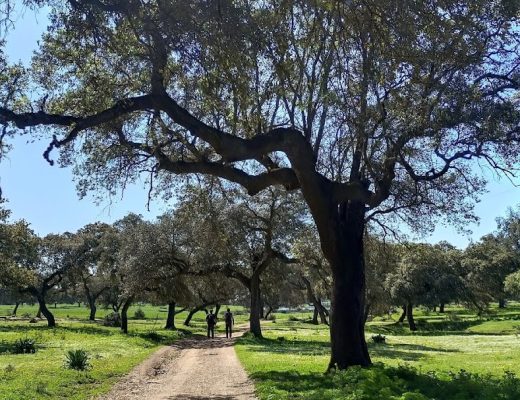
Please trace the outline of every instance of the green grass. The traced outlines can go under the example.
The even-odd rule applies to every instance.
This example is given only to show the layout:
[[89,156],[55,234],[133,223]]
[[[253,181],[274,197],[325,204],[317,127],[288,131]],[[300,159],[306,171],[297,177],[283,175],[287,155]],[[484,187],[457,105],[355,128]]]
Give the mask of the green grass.
[[[29,317],[21,317],[25,314],[31,317],[37,313],[37,306],[26,305],[20,306],[17,319],[0,320],[0,399],[12,400],[31,399],[88,399],[108,391],[113,384],[162,345],[170,343],[187,334],[196,333],[204,333],[206,328],[204,311],[197,313],[192,320],[191,327],[187,328],[181,325],[188,313],[184,312],[176,316],[176,324],[180,331],[167,331],[163,329],[165,323],[167,308],[148,305],[135,305],[129,311],[129,335],[123,335],[118,328],[105,327],[99,321],[93,322],[87,321],[89,310],[83,306],[60,304],[55,308],[53,303],[50,308],[57,318],[57,327],[53,329],[47,328],[45,319],[35,323],[29,323]],[[67,369],[65,363],[67,351],[83,349],[89,353],[91,367],[84,372]],[[13,344],[17,339],[26,337],[36,339],[38,348],[36,354],[13,354]],[[234,307],[237,323],[242,323],[248,317],[240,313],[243,309]],[[134,312],[139,307],[145,312],[145,319],[137,320],[132,319]],[[0,315],[10,315],[13,306],[0,306]],[[97,317],[101,319],[112,310],[99,309]],[[217,331],[221,331],[225,328],[221,322],[217,327]]]
[[[264,324],[264,340],[259,340],[248,337],[241,340],[236,347],[240,359],[255,381],[260,399],[409,399],[478,400],[520,399],[520,382],[514,375],[520,375],[520,339],[519,324],[520,308],[516,303],[504,310],[491,309],[493,314],[480,318],[467,310],[450,308],[448,312],[456,314],[441,315],[421,310],[417,311],[418,332],[414,333],[390,320],[377,319],[367,325],[367,337],[370,353],[375,366],[367,370],[355,369],[331,375],[323,375],[327,367],[330,353],[329,334],[327,327],[309,324],[310,314],[301,314],[297,316],[301,321],[294,321],[294,315],[276,314],[276,323]],[[369,339],[375,332],[386,335],[386,343],[376,345]]]

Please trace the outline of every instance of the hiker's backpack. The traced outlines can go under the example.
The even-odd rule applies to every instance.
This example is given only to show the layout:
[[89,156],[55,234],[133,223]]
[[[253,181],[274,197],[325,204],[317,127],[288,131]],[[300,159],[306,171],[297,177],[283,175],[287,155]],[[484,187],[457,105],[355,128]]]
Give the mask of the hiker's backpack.
[[230,312],[226,312],[225,315],[225,320],[227,324],[231,324],[232,320],[232,313]]

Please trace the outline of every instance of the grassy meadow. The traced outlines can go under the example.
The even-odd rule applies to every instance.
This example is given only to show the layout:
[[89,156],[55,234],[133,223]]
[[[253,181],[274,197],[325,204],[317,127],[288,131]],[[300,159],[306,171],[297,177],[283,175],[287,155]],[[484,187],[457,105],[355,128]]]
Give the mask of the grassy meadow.
[[[99,308],[97,316],[99,320],[95,322],[88,321],[88,309],[83,306],[58,304],[56,308],[51,304],[50,309],[57,319],[57,327],[53,329],[47,328],[45,318],[33,324],[28,321],[37,313],[37,306],[25,305],[19,307],[16,319],[0,319],[0,399],[5,400],[38,399],[89,399],[108,391],[113,384],[162,345],[170,343],[186,335],[205,332],[205,314],[201,312],[195,314],[189,328],[182,324],[188,313],[184,312],[176,316],[177,331],[167,331],[163,329],[168,308],[148,305],[132,306],[129,311],[129,335],[123,335],[118,328],[102,326],[102,318],[112,311]],[[85,349],[90,355],[90,368],[85,371],[72,370],[65,367],[65,362],[67,350]],[[37,351],[33,354],[14,354],[14,342],[22,337],[36,340]],[[0,310],[0,317],[10,315],[13,307],[1,305]],[[243,323],[248,317],[244,314],[240,315],[239,310],[235,309],[237,323]],[[145,319],[132,319],[138,307],[145,313]],[[223,323],[217,325],[217,331],[224,331]]]
[[[276,321],[263,321],[264,340],[246,336],[235,345],[239,358],[254,380],[260,400],[296,399],[337,400],[496,400],[520,400],[520,313],[520,303],[511,303],[504,311],[492,307],[488,314],[480,317],[461,307],[448,307],[444,314],[418,309],[416,313],[417,332],[411,333],[405,325],[395,324],[399,314],[374,319],[367,324],[367,336],[374,367],[369,369],[352,368],[347,371],[325,375],[330,350],[328,326],[310,324],[310,312],[275,314]],[[51,307],[59,325],[54,329],[47,328],[45,319],[32,324],[28,321],[36,314],[36,306],[26,305],[20,306],[17,319],[0,318],[0,399],[12,400],[31,399],[89,399],[106,392],[123,375],[161,346],[193,333],[205,334],[205,313],[195,314],[189,329],[182,324],[188,313],[184,312],[176,316],[177,331],[164,331],[167,308],[149,305],[134,305],[129,311],[129,335],[121,334],[118,328],[102,326],[102,318],[112,310],[98,309],[97,322],[87,321],[88,309],[83,306],[59,304]],[[67,350],[84,349],[90,354],[90,368],[84,372],[65,368]],[[33,354],[13,354],[14,342],[22,337],[36,340],[37,351]],[[247,324],[247,313],[242,308],[234,307],[236,324]],[[13,306],[0,306],[0,317],[10,315]],[[371,336],[385,335],[385,343],[373,343]],[[144,319],[132,318],[138,308],[146,314]],[[221,322],[216,329],[222,333],[224,327]]]
[[[396,324],[397,314],[369,322],[367,326],[367,338],[374,367],[366,370],[354,368],[348,371],[324,375],[329,359],[330,346],[328,328],[322,325],[316,326],[309,323],[310,314],[277,314],[276,322],[264,324],[264,339],[260,340],[249,337],[242,338],[236,347],[240,359],[248,372],[255,380],[258,394],[261,400],[283,399],[408,400],[464,400],[468,399],[489,400],[501,399],[520,400],[520,332],[520,304],[511,304],[505,310],[491,309],[489,314],[481,317],[461,308],[450,307],[445,314],[417,310],[416,320],[419,330],[412,334],[405,325]],[[374,343],[370,338],[379,333],[386,337],[385,343]]]

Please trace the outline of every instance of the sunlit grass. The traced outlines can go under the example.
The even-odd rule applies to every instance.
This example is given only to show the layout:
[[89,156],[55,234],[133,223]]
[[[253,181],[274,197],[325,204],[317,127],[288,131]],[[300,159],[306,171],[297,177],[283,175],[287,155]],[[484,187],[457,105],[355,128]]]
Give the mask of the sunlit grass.
[[[129,335],[123,335],[118,328],[102,326],[102,317],[113,311],[100,308],[97,315],[99,319],[95,322],[88,321],[89,310],[83,306],[58,304],[56,308],[51,304],[51,310],[57,318],[57,328],[49,329],[44,319],[32,324],[28,321],[37,313],[37,305],[24,305],[19,307],[17,319],[0,320],[0,399],[12,400],[31,399],[88,399],[105,392],[123,375],[149,356],[162,345],[170,343],[187,334],[194,333],[206,333],[205,312],[195,313],[190,328],[183,326],[187,311],[176,316],[177,331],[164,330],[167,308],[142,304],[133,306],[129,311]],[[64,367],[65,354],[72,349],[84,349],[89,353],[91,368],[84,372],[70,370]],[[16,339],[27,337],[36,339],[38,349],[35,354],[12,354],[12,345]],[[138,320],[131,318],[139,307],[145,314],[145,319]],[[0,306],[0,315],[10,315],[13,306]],[[236,315],[237,323],[242,323],[247,319],[247,315]],[[217,327],[218,332],[225,330],[221,322]],[[234,308],[235,313],[243,311],[243,308]]]
[[[332,377],[323,375],[327,367],[330,355],[329,332],[326,326],[309,324],[310,314],[303,314],[296,316],[302,321],[294,321],[294,315],[276,315],[276,323],[266,323],[263,328],[265,340],[243,339],[236,347],[240,359],[256,382],[257,390],[261,399],[399,399],[415,399],[412,394],[406,394],[407,390],[423,393],[417,399],[437,398],[448,399],[518,399],[516,389],[520,390],[520,384],[514,379],[512,384],[505,372],[520,375],[520,338],[517,327],[520,323],[515,319],[520,313],[518,306],[514,304],[506,310],[492,309],[494,316],[479,317],[467,310],[450,307],[449,312],[457,315],[430,313],[417,310],[420,332],[412,333],[404,326],[395,324],[398,314],[384,320],[378,319],[367,325],[367,339],[372,359],[377,365],[374,380],[378,382],[385,382],[387,378],[403,375],[407,377],[401,386],[393,388],[385,397],[383,388],[381,394],[374,392],[366,398],[367,388],[360,388],[359,398],[349,393]],[[370,337],[376,332],[382,332],[386,337],[386,343],[374,344]],[[452,392],[442,392],[442,386],[451,385]],[[473,396],[474,392],[481,393],[483,397]],[[479,375],[466,377],[467,373]]]

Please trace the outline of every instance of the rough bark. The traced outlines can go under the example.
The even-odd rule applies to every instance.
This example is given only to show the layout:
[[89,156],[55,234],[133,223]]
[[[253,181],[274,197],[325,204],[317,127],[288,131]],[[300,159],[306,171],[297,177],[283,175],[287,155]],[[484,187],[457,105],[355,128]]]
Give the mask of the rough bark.
[[167,319],[165,327],[165,329],[173,330],[176,329],[175,324],[175,311],[176,303],[171,301],[168,305],[168,310]]
[[413,304],[410,302],[408,302],[406,306],[406,314],[409,327],[411,331],[416,331],[417,329],[414,319],[413,314]]
[[255,337],[259,338],[263,337],[262,336],[260,321],[260,308],[261,304],[260,299],[260,279],[258,274],[254,273],[251,278],[250,293],[250,331]]
[[316,305],[314,305],[313,317],[311,323],[317,325],[319,324],[318,317],[318,310]]
[[319,324],[317,316],[319,316],[322,324],[328,325],[327,317],[328,313],[325,308],[321,303],[321,299],[317,297],[312,287],[311,283],[305,276],[301,275],[301,278],[306,288],[308,301],[312,303],[314,307],[314,312],[312,322],[314,324]]
[[121,309],[121,329],[123,333],[127,334],[128,332],[128,310],[133,301],[133,297],[129,297],[124,303]]
[[365,323],[366,323],[370,314],[369,315],[370,311],[370,303],[366,303],[365,306],[364,314],[364,318],[363,318]]
[[259,296],[260,312],[260,317],[261,319],[265,319],[264,304],[264,300],[260,292]]
[[272,306],[270,305],[268,305],[268,308],[264,318],[267,320],[271,314],[273,310]]
[[[324,241],[322,232],[322,248],[331,266],[333,278],[331,324],[331,358],[328,370],[337,368],[342,369],[355,365],[364,366],[369,366],[371,362],[364,333],[365,274],[363,240],[365,204],[356,202],[349,202],[340,206],[336,217],[329,222],[329,231],[328,240]],[[318,229],[323,231],[325,227],[318,225]]]
[[48,324],[48,327],[55,327],[56,325],[55,319],[54,316],[47,307],[45,301],[45,297],[38,293],[37,298],[39,306],[39,312],[41,312],[47,320]]
[[399,319],[398,318],[398,323],[403,323],[405,319],[407,314],[406,309],[407,311],[406,305],[403,305],[402,308],[402,313]]
[[203,304],[194,308],[189,311],[188,315],[185,320],[184,323],[185,326],[189,326],[190,323],[193,316],[198,312],[205,309],[208,305],[209,304]]

